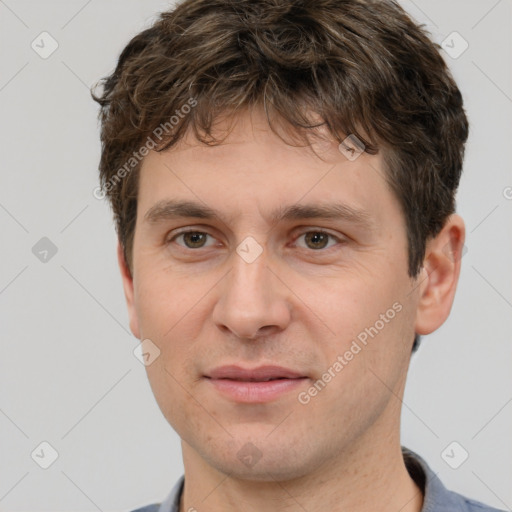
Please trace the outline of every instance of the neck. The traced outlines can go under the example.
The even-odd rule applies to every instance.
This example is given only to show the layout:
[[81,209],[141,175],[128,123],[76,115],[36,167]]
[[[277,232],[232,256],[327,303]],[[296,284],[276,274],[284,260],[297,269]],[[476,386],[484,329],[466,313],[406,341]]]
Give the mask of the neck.
[[304,476],[290,480],[279,481],[270,475],[268,481],[257,481],[235,478],[218,471],[210,465],[187,443],[182,442],[185,471],[185,484],[179,512],[207,510],[211,512],[234,512],[242,509],[248,512],[265,511],[270,512],[286,510],[290,512],[342,511],[361,512],[369,510],[378,510],[382,512],[420,512],[423,504],[423,494],[408,473],[403,460],[398,434],[380,440],[377,444],[370,439],[360,439],[347,450],[334,456],[320,467]]

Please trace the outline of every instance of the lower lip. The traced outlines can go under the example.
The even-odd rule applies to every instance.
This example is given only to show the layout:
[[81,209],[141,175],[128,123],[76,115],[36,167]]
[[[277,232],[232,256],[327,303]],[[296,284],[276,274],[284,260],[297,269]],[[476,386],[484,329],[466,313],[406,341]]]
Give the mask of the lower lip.
[[245,403],[261,403],[273,400],[288,392],[295,390],[309,379],[305,378],[287,379],[280,379],[271,381],[259,382],[238,381],[227,379],[214,379],[208,378],[217,391],[235,401]]

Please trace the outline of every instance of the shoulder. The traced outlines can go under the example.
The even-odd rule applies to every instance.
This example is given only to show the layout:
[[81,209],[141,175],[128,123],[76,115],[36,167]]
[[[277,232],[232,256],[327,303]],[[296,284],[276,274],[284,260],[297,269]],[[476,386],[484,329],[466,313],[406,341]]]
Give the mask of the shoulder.
[[179,512],[180,500],[183,491],[184,485],[184,474],[178,480],[164,501],[160,503],[155,503],[151,504],[132,510],[131,512]]
[[451,491],[454,496],[461,504],[461,509],[465,512],[506,512],[502,509],[497,509],[475,500],[471,499],[467,497]]
[[130,511],[132,512],[158,512],[160,508],[161,503],[157,503],[153,504],[147,505],[146,506]]
[[424,497],[424,504],[421,512],[506,512],[503,510],[494,508],[456,492],[446,488],[436,474],[434,473],[425,460],[416,453],[402,446],[402,452],[407,469],[409,473],[418,486],[423,491]]

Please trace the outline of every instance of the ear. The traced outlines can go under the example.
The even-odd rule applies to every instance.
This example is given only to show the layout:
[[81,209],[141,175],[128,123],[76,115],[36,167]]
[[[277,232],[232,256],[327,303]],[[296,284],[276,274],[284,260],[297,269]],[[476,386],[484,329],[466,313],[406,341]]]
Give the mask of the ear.
[[439,234],[427,242],[424,264],[419,278],[420,282],[420,295],[416,314],[415,333],[422,335],[429,334],[437,329],[445,322],[451,310],[460,273],[461,259],[465,251],[465,227],[463,219],[458,214],[453,214],[448,219]]
[[136,338],[140,339],[140,334],[138,322],[138,318],[135,306],[133,278],[129,268],[125,260],[121,243],[120,243],[118,239],[117,250],[118,262],[121,274],[123,284],[124,292],[128,310],[130,323],[130,329]]

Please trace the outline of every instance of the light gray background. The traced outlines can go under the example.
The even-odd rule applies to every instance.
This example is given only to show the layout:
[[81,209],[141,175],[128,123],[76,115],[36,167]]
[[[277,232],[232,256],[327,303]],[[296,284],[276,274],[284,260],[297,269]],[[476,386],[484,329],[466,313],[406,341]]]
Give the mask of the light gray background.
[[[139,342],[131,335],[115,255],[115,235],[108,204],[93,197],[100,153],[97,106],[89,96],[89,86],[113,69],[120,52],[131,37],[151,23],[156,13],[169,7],[169,1],[40,1],[0,0],[0,122],[1,158],[0,219],[2,246],[0,273],[1,348],[0,365],[0,511],[120,511],[163,499],[183,471],[179,439],[162,416],[149,387],[144,367],[131,353]],[[425,338],[411,366],[403,411],[403,444],[422,454],[448,487],[500,508],[512,508],[512,399],[511,356],[512,301],[511,276],[512,188],[510,162],[512,97],[511,0],[415,0],[402,3],[416,19],[426,23],[437,43],[456,30],[469,42],[469,49],[457,59],[446,57],[463,92],[472,128],[458,201],[458,212],[466,219],[468,252],[462,259],[462,275],[451,317],[437,332]],[[457,441],[470,453],[467,461],[454,471],[440,456],[450,442]],[[48,469],[41,469],[30,456],[41,441],[48,441],[60,455]],[[48,31],[60,46],[48,59],[42,59],[30,46],[41,31]],[[57,246],[58,252],[44,264],[31,251],[40,238],[47,237]]]

